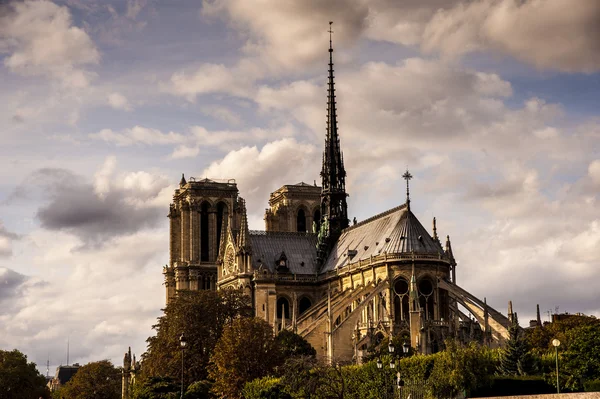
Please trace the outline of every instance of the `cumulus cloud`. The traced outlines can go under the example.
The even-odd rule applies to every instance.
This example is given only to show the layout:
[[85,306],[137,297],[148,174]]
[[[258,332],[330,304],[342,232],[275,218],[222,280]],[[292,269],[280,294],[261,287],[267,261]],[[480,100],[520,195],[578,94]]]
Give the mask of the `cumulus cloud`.
[[19,237],[18,235],[7,230],[0,220],[0,257],[6,257],[12,255],[12,241],[18,239]]
[[275,70],[282,68],[296,70],[316,61],[321,61],[326,53],[328,20],[335,21],[336,41],[340,43],[356,40],[366,25],[369,11],[369,6],[361,1],[336,0],[324,2],[317,0],[310,0],[299,2],[289,0],[281,1],[270,0],[252,4],[242,0],[228,0],[212,1],[204,0],[202,12],[205,17],[224,17],[247,38],[244,48],[246,54],[268,60],[263,66]]
[[163,133],[156,129],[148,128],[136,125],[133,128],[125,129],[121,131],[114,131],[110,129],[103,129],[97,133],[90,134],[90,138],[116,144],[118,146],[145,145],[157,145],[178,144],[187,141],[186,137],[179,133],[173,132]]
[[5,66],[15,73],[26,75],[36,75],[49,76],[57,79],[67,86],[74,87],[83,87],[88,85],[91,74],[83,66],[98,63],[100,56],[93,42],[85,31],[78,27],[74,26],[69,9],[46,0],[28,0],[23,2],[11,2],[7,5],[3,6],[5,13],[0,19],[0,51],[8,53],[4,60]]
[[[37,194],[42,196],[45,203],[38,208],[36,215],[42,227],[49,230],[64,231],[77,236],[85,245],[100,246],[110,238],[133,233],[141,229],[157,226],[164,217],[164,213],[172,193],[167,179],[159,175],[153,175],[143,171],[116,174],[116,160],[110,156],[97,173],[93,182],[64,169],[41,169],[33,173],[27,181],[36,181],[43,190]],[[25,187],[20,190],[32,190],[32,187]]]
[[127,98],[123,95],[117,92],[112,92],[114,93],[109,94],[107,99],[110,106],[115,109],[128,111],[132,111],[133,109],[130,103]]
[[542,69],[555,69],[567,72],[592,72],[600,70],[600,44],[597,39],[600,35],[600,3],[593,1],[583,1],[575,8],[569,0],[529,0],[520,2],[513,0],[483,0],[467,3],[461,3],[451,8],[438,10],[428,23],[424,32],[422,43],[424,49],[430,51],[435,50],[451,56],[455,56],[468,52],[479,50],[499,51]]
[[283,184],[294,184],[300,181],[311,182],[318,174],[320,153],[314,145],[301,143],[292,138],[285,138],[265,144],[262,148],[255,147],[244,147],[230,152],[223,158],[214,162],[202,172],[202,175],[217,178],[236,178],[241,195],[247,200],[249,212],[260,214],[268,200],[268,193],[278,188]]

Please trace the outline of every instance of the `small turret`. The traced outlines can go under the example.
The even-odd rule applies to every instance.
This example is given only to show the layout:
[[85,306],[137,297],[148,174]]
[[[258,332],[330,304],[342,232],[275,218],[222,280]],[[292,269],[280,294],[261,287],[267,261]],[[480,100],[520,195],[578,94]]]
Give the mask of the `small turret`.
[[186,180],[183,173],[182,172],[182,176],[179,184],[180,186],[181,187],[182,187],[187,184]]

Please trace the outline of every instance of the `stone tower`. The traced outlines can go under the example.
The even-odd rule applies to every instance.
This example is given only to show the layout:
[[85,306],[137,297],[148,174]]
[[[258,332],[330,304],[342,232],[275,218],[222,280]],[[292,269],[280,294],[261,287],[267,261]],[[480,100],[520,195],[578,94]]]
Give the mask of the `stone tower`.
[[266,231],[295,232],[313,232],[314,229],[318,230],[321,219],[320,205],[321,197],[321,187],[302,182],[294,185],[285,185],[270,194],[269,203],[270,208],[266,209],[264,218]]
[[343,154],[340,147],[340,140],[338,135],[334,81],[333,58],[333,52],[330,27],[329,67],[328,86],[327,117],[327,127],[321,174],[322,182],[321,205],[321,219],[324,228],[320,238],[320,251],[319,258],[323,259],[328,248],[339,238],[341,231],[349,225],[347,208],[345,184],[346,173],[343,161]]
[[177,290],[215,290],[217,281],[217,269],[216,262],[219,254],[221,239],[230,223],[234,227],[240,225],[240,209],[243,205],[243,201],[238,196],[238,190],[234,180],[222,182],[206,179],[198,181],[191,177],[188,182],[183,175],[179,187],[175,191],[169,213],[170,225],[170,258],[169,263],[163,270],[165,281],[167,301],[174,296]]

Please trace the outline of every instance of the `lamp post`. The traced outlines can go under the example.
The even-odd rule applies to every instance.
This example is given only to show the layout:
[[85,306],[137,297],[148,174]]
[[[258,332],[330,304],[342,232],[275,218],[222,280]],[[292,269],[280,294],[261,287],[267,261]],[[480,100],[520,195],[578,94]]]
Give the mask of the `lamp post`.
[[552,344],[555,348],[556,358],[556,375],[557,389],[557,393],[560,393],[559,374],[559,370],[558,353],[558,348],[560,345],[560,341],[557,339],[553,339]]
[[181,376],[181,394],[180,398],[183,399],[184,393],[184,350],[187,344],[186,338],[185,337],[183,333],[182,333],[180,337],[181,358],[182,363]]
[[[394,355],[395,349],[394,345],[390,342],[388,345],[388,353],[390,354],[391,358],[389,365],[389,369],[393,370],[397,367],[396,366]],[[391,389],[392,398],[394,395],[394,382],[391,383],[393,384],[388,385],[386,389],[386,397],[389,397],[390,393],[390,389],[388,388],[392,388]],[[383,364],[380,358],[378,358],[376,364],[378,369],[381,370],[383,369]],[[399,380],[399,375],[398,378]]]

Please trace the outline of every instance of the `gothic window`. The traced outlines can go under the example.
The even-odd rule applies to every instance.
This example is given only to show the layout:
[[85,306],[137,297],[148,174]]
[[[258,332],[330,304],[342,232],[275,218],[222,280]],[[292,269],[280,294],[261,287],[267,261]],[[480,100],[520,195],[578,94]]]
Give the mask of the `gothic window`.
[[418,282],[419,300],[419,304],[425,315],[425,319],[430,320],[434,319],[434,299],[433,294],[434,290],[434,286],[431,280],[427,278],[423,278]]
[[300,316],[302,314],[310,308],[312,304],[311,300],[307,297],[302,297],[299,302],[299,312]]
[[406,279],[398,278],[395,282],[393,287],[395,295],[394,296],[394,318],[396,322],[409,320],[409,285]]
[[297,231],[300,232],[306,232],[306,216],[304,211],[302,208],[298,210],[297,217]]
[[227,207],[225,203],[221,202],[220,201],[217,205],[217,217],[216,215],[217,221],[216,231],[217,237],[216,236],[217,248],[217,253],[218,255],[219,251],[221,243],[221,237],[223,225],[223,222],[225,218],[227,211]]
[[200,260],[203,262],[209,262],[209,215],[208,211],[209,209],[209,205],[206,201],[201,204],[200,218],[201,234],[201,240],[200,247],[201,253]]
[[316,225],[316,229],[315,232],[319,233],[321,218],[320,210],[318,209],[317,208],[314,212],[314,214],[313,219]]
[[277,317],[278,319],[282,319],[284,314],[286,319],[290,319],[290,305],[288,300],[284,297],[280,297],[277,301]]

